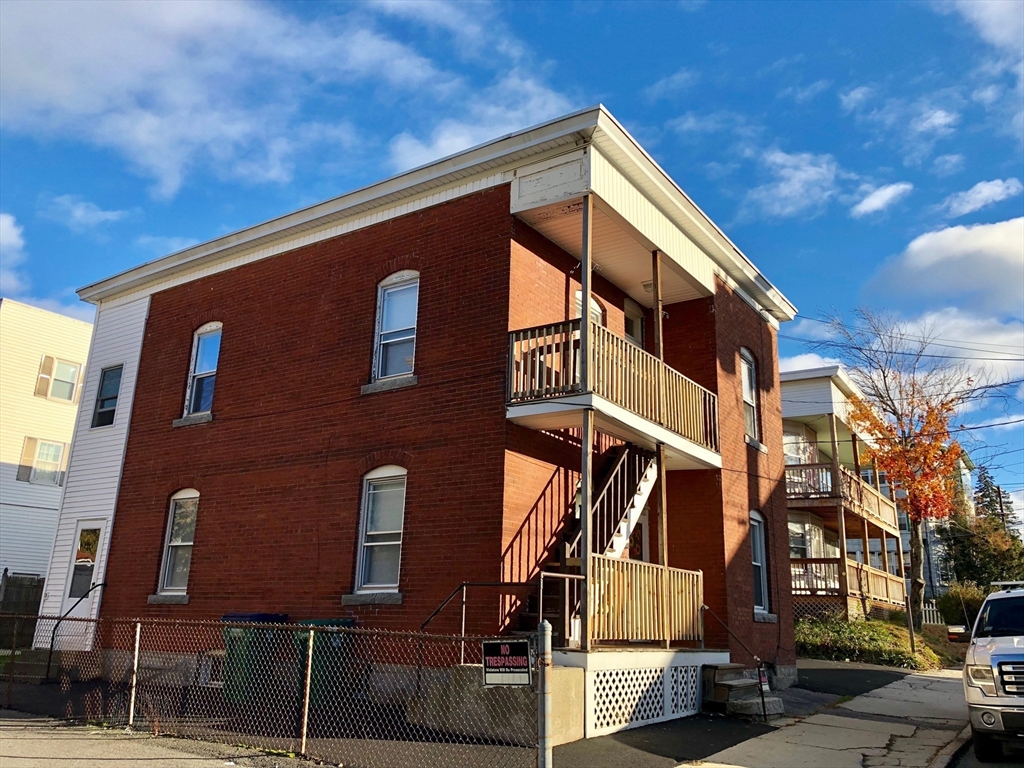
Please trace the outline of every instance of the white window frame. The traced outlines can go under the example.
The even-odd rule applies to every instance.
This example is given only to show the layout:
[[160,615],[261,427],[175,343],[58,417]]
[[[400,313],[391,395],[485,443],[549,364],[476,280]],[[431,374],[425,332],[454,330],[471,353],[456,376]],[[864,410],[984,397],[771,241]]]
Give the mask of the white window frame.
[[[603,327],[606,327],[607,318],[605,309],[601,302],[591,294],[590,311],[588,316],[592,321]],[[582,291],[580,290],[575,292],[575,308],[577,317],[582,319],[583,314],[582,309]]]
[[[205,371],[197,374],[195,369],[197,364],[200,338],[217,332],[221,333],[221,343],[223,343],[222,322],[210,322],[197,329],[193,335],[193,341],[189,367],[188,381],[184,407],[184,416],[212,411],[212,401],[210,411],[191,411],[191,404],[195,381],[200,378],[207,378],[211,376],[216,376],[219,368],[219,357],[220,351],[218,347],[218,362],[213,371]],[[216,384],[214,386],[216,392]]]
[[[196,489],[188,488],[177,492],[171,497],[168,511],[158,587],[157,594],[187,594],[188,578],[184,587],[170,587],[166,586],[170,561],[170,547],[190,546],[194,549],[195,533],[194,528],[192,541],[188,544],[180,543],[173,546],[170,541],[174,520],[174,515],[176,502],[191,499],[200,499],[200,494]],[[195,519],[198,524],[198,508]],[[191,564],[190,560],[189,573],[190,577]]]
[[[420,272],[413,270],[404,270],[390,275],[378,284],[374,344],[373,364],[371,380],[375,381],[400,378],[415,375],[416,344],[418,332],[418,312],[420,292]],[[410,330],[413,344],[413,362],[411,371],[385,376],[380,375],[380,366],[382,362],[382,327],[384,312],[384,302],[387,294],[396,290],[408,287],[413,284],[417,285],[416,302],[416,315],[414,325],[406,329],[394,329],[388,333]]]
[[[60,402],[75,403],[78,394],[82,372],[82,365],[71,361],[53,357],[54,361],[50,377],[49,386],[47,392],[47,399]],[[61,363],[75,367],[75,379],[71,382],[71,398],[66,398],[60,397],[53,395],[53,386],[58,380],[56,375],[57,367]],[[59,380],[63,382],[68,383],[66,380]]]
[[[398,592],[401,576],[401,564],[404,534],[405,503],[407,495],[407,469],[396,465],[385,465],[368,472],[363,476],[358,547],[355,580],[355,593],[371,593]],[[402,516],[402,527],[397,531],[376,533],[399,533],[397,543],[399,548],[398,571],[394,584],[369,584],[364,582],[365,550],[366,546],[377,546],[366,542],[366,531],[369,513],[370,488],[374,482],[387,481],[401,479],[406,483],[403,489]],[[389,546],[396,542],[387,542]]]
[[[759,404],[757,366],[756,360],[748,348],[740,348],[741,368],[741,392],[744,405],[745,427],[745,436],[754,442],[760,442]],[[751,424],[747,424],[747,413],[748,407],[752,412]],[[747,392],[748,384],[751,391],[749,398]]]
[[643,310],[638,304],[627,298],[624,303],[624,329],[627,328],[625,320],[633,320],[635,328],[639,329],[639,334],[635,336],[628,333],[628,331],[624,333],[626,339],[642,349],[644,347],[645,317]]
[[[61,476],[64,463],[66,444],[49,440],[37,439],[36,445],[36,449],[29,478],[30,483],[39,485],[57,487],[61,487]],[[40,462],[39,456],[43,445],[59,446],[60,451],[56,466],[56,478],[54,482],[39,480],[36,477],[38,466]]]
[[[760,567],[760,581],[765,604],[760,606],[756,602],[756,592],[754,596],[755,601],[754,608],[755,612],[764,613],[770,613],[770,598],[768,590],[767,563],[767,553],[765,527],[765,519],[761,513],[755,510],[751,510],[749,516],[749,523],[751,543],[752,575],[755,579],[758,572],[754,569]],[[760,553],[760,563],[757,559],[759,547]]]

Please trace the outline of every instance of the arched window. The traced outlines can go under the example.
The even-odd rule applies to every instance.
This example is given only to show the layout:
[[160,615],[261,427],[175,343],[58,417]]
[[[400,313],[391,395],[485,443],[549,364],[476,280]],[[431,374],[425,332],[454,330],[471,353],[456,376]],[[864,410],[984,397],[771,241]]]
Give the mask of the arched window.
[[411,270],[404,270],[391,275],[379,283],[374,354],[373,380],[413,374],[415,349],[418,303],[419,272]]
[[172,496],[169,511],[159,589],[160,593],[186,593],[191,562],[200,492],[192,488],[179,491]]
[[765,520],[759,511],[751,510],[749,520],[753,578],[754,611],[769,612],[769,599],[767,574]]
[[[590,320],[595,323],[602,326],[606,325],[605,316],[605,312],[601,303],[592,295],[590,302]],[[582,309],[582,291],[576,291],[575,296],[575,303],[576,317],[581,318],[583,314]]]
[[366,592],[393,592],[398,590],[404,515],[407,470],[399,466],[387,465],[368,472],[363,479],[359,549],[357,561],[356,590]]
[[742,391],[744,405],[745,427],[745,435],[753,441],[760,441],[759,426],[758,401],[758,379],[755,359],[752,353],[746,348],[740,348]]
[[221,339],[222,323],[212,322],[202,326],[194,332],[189,378],[187,388],[185,415],[211,412],[212,406]]

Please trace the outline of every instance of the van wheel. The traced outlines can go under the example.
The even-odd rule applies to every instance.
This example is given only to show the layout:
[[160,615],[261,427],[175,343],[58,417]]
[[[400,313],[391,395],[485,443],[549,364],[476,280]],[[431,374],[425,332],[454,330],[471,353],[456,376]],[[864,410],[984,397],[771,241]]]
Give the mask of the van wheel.
[[989,734],[980,733],[972,729],[973,743],[973,749],[976,759],[981,762],[996,762],[1001,760],[1003,756],[1003,752],[1001,744]]

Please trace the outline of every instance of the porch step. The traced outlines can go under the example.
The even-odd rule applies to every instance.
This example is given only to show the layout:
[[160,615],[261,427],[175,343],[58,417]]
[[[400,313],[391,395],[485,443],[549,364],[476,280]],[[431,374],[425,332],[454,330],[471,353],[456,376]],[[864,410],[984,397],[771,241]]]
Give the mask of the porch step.
[[728,680],[743,679],[745,667],[741,664],[735,663],[726,663],[715,665],[705,665],[704,670],[714,670],[713,682],[723,682]]
[[764,707],[763,711],[760,696],[726,702],[726,714],[735,716],[759,719],[766,713],[769,718],[780,717],[785,714],[783,701],[779,697],[766,694],[764,698]]
[[711,692],[713,701],[720,704],[751,698],[760,698],[760,687],[757,680],[740,678],[715,683]]

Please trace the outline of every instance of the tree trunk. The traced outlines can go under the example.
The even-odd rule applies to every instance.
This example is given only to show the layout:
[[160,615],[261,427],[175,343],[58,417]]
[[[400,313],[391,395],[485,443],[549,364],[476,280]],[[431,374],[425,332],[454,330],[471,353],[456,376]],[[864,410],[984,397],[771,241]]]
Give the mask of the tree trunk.
[[910,608],[913,620],[913,625],[916,631],[921,630],[923,620],[924,592],[925,583],[924,574],[924,559],[923,526],[921,520],[910,518],[910,575],[911,579]]

